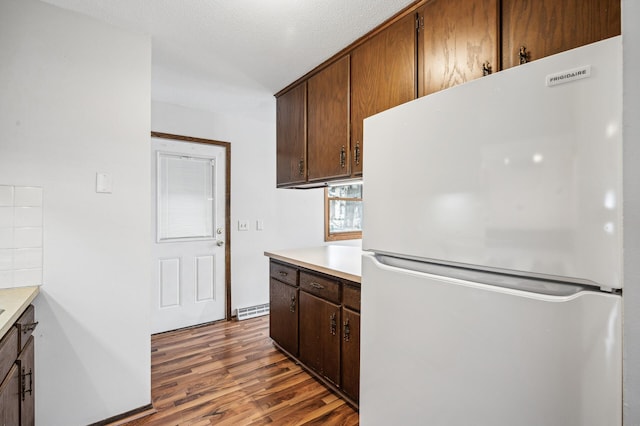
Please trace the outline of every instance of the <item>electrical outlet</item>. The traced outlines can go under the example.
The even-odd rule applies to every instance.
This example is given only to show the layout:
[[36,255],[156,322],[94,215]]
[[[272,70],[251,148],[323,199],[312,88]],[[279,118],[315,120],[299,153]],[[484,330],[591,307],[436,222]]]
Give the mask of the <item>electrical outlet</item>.
[[249,229],[249,221],[245,220],[238,220],[238,231],[248,231]]
[[258,231],[262,231],[264,228],[264,221],[262,220],[257,220],[256,223],[256,230]]

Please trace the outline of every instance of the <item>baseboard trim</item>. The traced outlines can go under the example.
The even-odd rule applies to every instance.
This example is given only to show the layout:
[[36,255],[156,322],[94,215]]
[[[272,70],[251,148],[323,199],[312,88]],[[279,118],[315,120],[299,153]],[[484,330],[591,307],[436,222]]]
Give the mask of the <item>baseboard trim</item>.
[[120,426],[132,421],[137,420],[150,415],[156,413],[157,411],[151,403],[146,405],[126,412],[89,425],[90,426]]

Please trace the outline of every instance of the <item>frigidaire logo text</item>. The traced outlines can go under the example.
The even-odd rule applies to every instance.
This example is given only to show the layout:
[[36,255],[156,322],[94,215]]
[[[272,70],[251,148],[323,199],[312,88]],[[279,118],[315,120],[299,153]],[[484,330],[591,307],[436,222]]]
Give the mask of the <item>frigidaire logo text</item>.
[[590,77],[590,72],[591,68],[590,65],[581,67],[567,70],[554,74],[547,75],[546,80],[546,86],[552,86],[577,80]]
[[558,76],[552,77],[549,82],[553,82],[563,80],[569,78],[573,78],[581,76],[586,76],[587,72],[586,70],[579,70],[581,71],[573,72],[569,73]]

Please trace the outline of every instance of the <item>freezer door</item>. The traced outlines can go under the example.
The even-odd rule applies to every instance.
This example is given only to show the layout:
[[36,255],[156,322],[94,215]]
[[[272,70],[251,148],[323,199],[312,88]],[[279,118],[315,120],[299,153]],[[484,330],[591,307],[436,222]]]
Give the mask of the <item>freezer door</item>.
[[381,264],[369,253],[363,256],[362,284],[360,420],[362,425],[499,426],[534,426],[545,425],[582,426],[621,425],[622,407],[621,335],[621,297],[597,292],[582,292],[568,296],[553,296],[530,293],[423,273]]
[[[431,260],[597,285],[601,287],[621,288],[622,77],[621,38],[616,37],[507,70],[420,98],[366,119],[364,126],[365,137],[363,248]],[[572,81],[560,77],[579,73],[576,69],[589,71],[588,77]],[[546,82],[554,76],[566,83],[550,86]]]

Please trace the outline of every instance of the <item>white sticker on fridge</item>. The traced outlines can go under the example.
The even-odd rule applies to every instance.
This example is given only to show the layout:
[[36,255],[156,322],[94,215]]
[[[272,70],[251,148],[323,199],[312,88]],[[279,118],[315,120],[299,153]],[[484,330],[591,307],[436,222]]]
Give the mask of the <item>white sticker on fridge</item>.
[[553,74],[546,75],[546,85],[549,87],[557,85],[566,83],[577,80],[590,77],[591,65],[587,65],[581,67],[568,70]]

